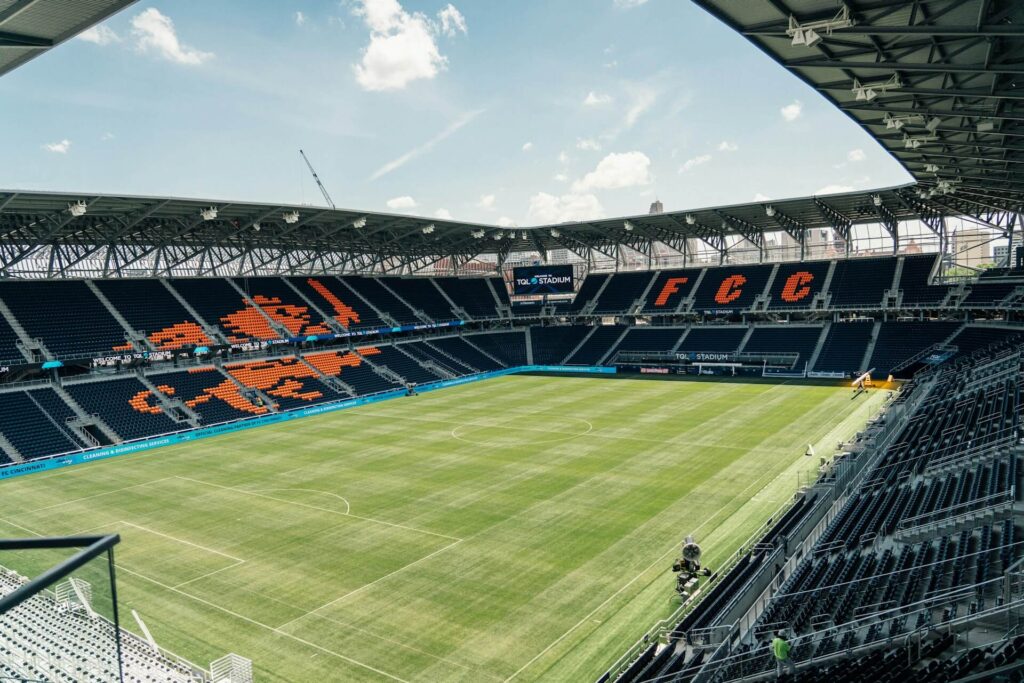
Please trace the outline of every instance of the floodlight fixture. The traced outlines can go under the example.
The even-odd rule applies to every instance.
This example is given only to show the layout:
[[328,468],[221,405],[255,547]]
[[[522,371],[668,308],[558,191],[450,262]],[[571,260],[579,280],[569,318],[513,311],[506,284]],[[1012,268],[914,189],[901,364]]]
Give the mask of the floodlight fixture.
[[822,34],[829,35],[835,30],[852,27],[857,23],[851,16],[849,8],[844,3],[838,12],[832,19],[801,23],[791,14],[789,18],[789,26],[786,33],[792,39],[791,46],[805,45],[811,47],[822,41]]
[[480,239],[485,236],[485,232],[481,229],[471,231],[470,235],[476,239]]
[[635,229],[634,228],[633,224],[629,221],[625,221],[623,227],[623,229],[627,232],[631,232]]
[[261,229],[261,224],[257,222],[252,223],[252,227],[255,232],[259,232]]
[[218,209],[215,207],[208,207],[200,210],[200,215],[203,221],[208,221],[215,220],[218,215]]
[[696,222],[696,217],[692,214],[686,214],[685,216],[685,220],[688,225],[694,225]]
[[557,238],[561,236],[561,232],[559,230],[555,229],[550,229],[550,234],[553,238]]
[[940,170],[937,164],[930,163],[925,165],[925,171],[931,173],[936,173]]
[[292,211],[283,213],[282,218],[286,224],[294,224],[298,222],[300,218],[300,215],[298,211]]
[[938,127],[941,123],[941,118],[937,117],[933,117],[925,124],[925,128],[930,132],[934,133]]
[[88,208],[85,202],[81,200],[76,202],[68,205],[68,212],[74,217],[79,217],[86,214]]
[[421,228],[422,233],[426,235],[432,234],[436,228],[434,224],[430,224]]
[[904,143],[905,149],[918,149],[922,144],[936,141],[938,138],[934,135],[927,135],[914,137],[904,134]]
[[776,210],[774,206],[770,205],[765,205],[765,212],[768,217],[774,217],[776,214]]
[[875,207],[881,207],[883,203],[882,198],[880,194],[874,194],[870,196]]
[[883,81],[878,81],[870,83],[863,83],[855,77],[851,91],[854,94],[857,101],[871,101],[876,98],[879,94],[884,94],[893,89],[898,89],[902,87],[902,83],[898,74],[893,74],[891,77]]
[[916,114],[901,116],[893,116],[888,112],[882,117],[887,129],[894,130],[900,130],[904,126],[910,124],[921,124],[925,121],[923,115]]
[[353,228],[360,229],[367,225],[367,218],[364,216],[353,221],[352,226]]

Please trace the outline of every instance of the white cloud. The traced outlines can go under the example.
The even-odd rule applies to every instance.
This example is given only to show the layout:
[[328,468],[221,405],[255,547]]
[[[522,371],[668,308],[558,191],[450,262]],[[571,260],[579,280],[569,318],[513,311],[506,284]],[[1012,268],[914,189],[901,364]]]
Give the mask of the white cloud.
[[465,33],[467,29],[464,17],[451,3],[438,13],[438,22],[431,21],[425,14],[405,12],[398,0],[361,0],[361,5],[354,12],[362,17],[371,32],[369,45],[363,51],[361,62],[353,67],[360,87],[370,91],[401,90],[414,80],[431,79],[447,67],[447,58],[440,53],[436,39],[437,33],[452,36],[459,32]]
[[196,49],[180,43],[174,25],[171,19],[154,8],[148,8],[132,19],[132,32],[136,39],[136,47],[141,52],[153,51],[169,61],[188,66],[198,66],[212,58],[215,54]]
[[583,104],[586,106],[599,106],[608,104],[612,102],[612,98],[610,95],[602,93],[597,93],[594,91],[590,91],[584,100]]
[[304,13],[300,11],[296,11],[294,14],[294,20],[297,26],[302,26],[306,24],[307,18]]
[[858,148],[849,151],[847,155],[848,161],[853,162],[861,162],[866,160],[866,154],[863,149]]
[[534,223],[545,224],[555,224],[571,221],[592,220],[604,217],[604,210],[596,196],[588,193],[583,194],[573,193],[555,196],[541,191],[530,198],[528,214],[528,220]]
[[627,128],[632,127],[642,115],[652,107],[658,99],[659,93],[652,88],[644,86],[634,90],[632,103],[626,114],[625,123]]
[[596,140],[591,138],[589,139],[579,139],[576,144],[577,149],[585,151],[599,151],[601,148],[601,144]]
[[738,151],[738,144],[734,142],[728,141],[722,141],[718,146],[718,151],[727,152],[734,152]]
[[614,6],[624,9],[629,9],[641,6],[649,0],[614,0]]
[[527,142],[523,144],[522,149],[523,152],[528,152],[532,150],[534,146],[534,142]]
[[484,111],[476,110],[463,113],[455,121],[433,138],[383,165],[372,174],[369,179],[375,180],[403,166],[413,159],[425,153],[469,123]]
[[500,227],[515,227],[516,225],[514,221],[510,218],[506,216],[503,216],[498,219],[497,224]]
[[439,208],[435,213],[435,217],[439,219],[446,220],[453,220],[453,217],[449,210],[445,208]]
[[58,142],[45,144],[42,147],[49,152],[63,154],[67,154],[72,144],[70,140],[64,139]]
[[558,181],[559,182],[568,182],[569,178],[567,174],[563,173],[559,173],[554,176],[554,180]]
[[105,132],[100,136],[100,140],[103,141],[108,141],[112,140],[116,137],[113,133],[109,132]]
[[795,99],[793,102],[781,108],[780,112],[783,118],[787,122],[792,122],[798,119],[802,114],[803,105],[801,101]]
[[406,195],[389,199],[386,203],[387,207],[393,210],[411,209],[419,206],[413,197]]
[[78,34],[77,38],[81,40],[102,46],[121,41],[121,38],[111,29],[104,25],[97,25],[86,30]]
[[561,151],[558,157],[559,163],[563,164],[567,164],[570,160],[568,155],[565,151]]
[[687,160],[679,167],[679,173],[685,173],[700,165],[704,164],[712,160],[712,156],[709,154],[704,154]]
[[451,37],[459,32],[466,34],[468,30],[467,24],[465,18],[458,9],[450,3],[438,13],[438,18],[441,23],[441,29],[444,34]]
[[855,191],[854,187],[848,185],[830,184],[815,191],[813,195],[821,195],[842,193]]
[[771,199],[770,197],[762,193],[758,192],[753,196],[753,201],[758,202],[767,201]]
[[486,195],[482,195],[476,205],[479,208],[486,210],[493,210],[495,206],[496,202],[496,195],[492,194],[488,194]]
[[588,173],[580,180],[573,184],[573,191],[579,193],[596,189],[616,189],[650,184],[653,180],[650,170],[651,161],[643,152],[634,151],[625,153],[613,153],[608,155],[600,161],[594,171]]

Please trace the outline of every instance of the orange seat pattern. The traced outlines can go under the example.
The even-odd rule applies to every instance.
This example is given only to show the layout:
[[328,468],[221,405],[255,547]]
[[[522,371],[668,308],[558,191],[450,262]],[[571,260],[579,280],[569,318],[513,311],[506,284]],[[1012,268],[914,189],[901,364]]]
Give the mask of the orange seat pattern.
[[223,316],[220,320],[226,329],[238,334],[227,336],[230,342],[243,342],[250,338],[269,340],[277,339],[280,335],[274,331],[269,322],[260,311],[253,306],[246,304],[243,308],[227,315]]
[[279,297],[269,297],[256,294],[251,299],[257,306],[246,304],[244,308],[224,316],[220,319],[225,328],[237,334],[228,337],[231,342],[242,342],[249,338],[268,340],[278,339],[280,335],[273,328],[267,318],[281,324],[293,336],[313,334],[329,334],[333,331],[324,324],[312,324],[309,307],[283,303]]
[[173,350],[188,346],[202,346],[209,345],[214,343],[197,323],[189,321],[174,324],[149,335],[148,340],[159,350]]
[[781,295],[781,299],[787,302],[793,303],[807,297],[811,292],[810,284],[814,279],[814,275],[806,271],[797,271],[788,277],[784,285]]
[[[129,399],[129,403],[136,411],[146,414],[163,414],[162,408],[151,404],[149,400],[153,395],[152,390],[141,390]],[[175,389],[167,385],[160,385],[156,388],[167,396],[173,396],[175,393]]]
[[679,291],[680,287],[689,281],[689,277],[669,277],[665,283],[661,291],[658,295],[655,301],[655,306],[660,307],[665,306],[671,296]]
[[357,324],[360,322],[360,317],[353,309],[342,301],[332,292],[327,287],[317,280],[309,277],[307,284],[328,301],[333,308],[336,314],[334,317],[341,325],[347,329],[354,323]]
[[728,304],[737,299],[742,295],[742,287],[747,281],[746,276],[739,274],[735,274],[729,276],[723,280],[714,298],[717,303],[724,305]]
[[[312,402],[323,397],[323,393],[316,389],[307,389],[303,380],[316,379],[319,372],[331,376],[340,376],[345,367],[356,367],[363,363],[364,356],[379,354],[380,350],[375,347],[367,347],[355,352],[323,352],[307,355],[305,359],[309,365],[295,357],[226,365],[225,370],[238,382],[226,378],[212,386],[205,388],[201,394],[185,401],[185,406],[194,407],[206,403],[216,398],[242,412],[254,415],[262,415],[271,411],[269,406],[254,404],[242,395],[240,385],[262,391],[273,397],[288,398]],[[159,414],[163,412],[160,407],[151,403],[152,391],[139,391],[129,402],[136,411],[146,414]],[[217,378],[221,377],[214,366],[188,369],[190,374],[211,373]],[[175,388],[162,384],[158,389],[169,397],[175,394]]]
[[[150,334],[147,338],[157,350],[175,350],[185,347],[209,345],[214,343],[206,334],[200,325],[186,320],[185,322],[176,323],[159,331]],[[128,343],[112,346],[113,351],[120,351],[129,352],[135,350],[129,341]]]
[[329,376],[341,376],[343,367],[358,367],[363,361],[363,357],[380,353],[379,349],[372,347],[359,349],[359,353],[350,352],[343,354],[332,352],[309,354],[304,359],[322,373]]
[[147,389],[138,392],[129,399],[129,405],[138,412],[146,414],[160,414],[163,412],[161,407],[150,404],[149,400],[153,393],[152,391]]

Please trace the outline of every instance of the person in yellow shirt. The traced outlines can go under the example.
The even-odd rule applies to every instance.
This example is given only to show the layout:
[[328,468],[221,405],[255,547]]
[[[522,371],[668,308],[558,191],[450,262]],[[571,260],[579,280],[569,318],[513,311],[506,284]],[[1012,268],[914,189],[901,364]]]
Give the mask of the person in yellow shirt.
[[790,645],[784,636],[783,631],[776,631],[775,637],[771,643],[772,652],[776,661],[776,668],[777,676],[781,677],[785,670],[796,676],[796,667],[790,655]]

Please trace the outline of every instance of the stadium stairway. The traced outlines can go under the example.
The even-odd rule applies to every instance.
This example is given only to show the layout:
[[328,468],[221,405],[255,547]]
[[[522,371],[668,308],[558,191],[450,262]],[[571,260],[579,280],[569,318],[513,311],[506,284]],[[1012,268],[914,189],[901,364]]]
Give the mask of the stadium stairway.
[[85,285],[89,288],[98,301],[103,305],[110,314],[112,318],[118,322],[125,332],[126,341],[136,350],[140,351],[155,350],[144,334],[134,329],[130,323],[125,319],[111,302],[107,298],[92,280],[84,280]]
[[61,383],[52,383],[48,386],[66,405],[75,416],[74,427],[77,434],[86,442],[94,445],[101,444],[118,443],[122,439],[99,414],[90,414],[67,392]]
[[[425,372],[437,376],[424,382],[436,381],[436,378],[447,379],[452,379],[466,373],[467,369],[460,364],[449,359],[445,362],[435,355],[430,354],[425,347],[420,346],[414,349],[419,342],[412,342],[401,344],[395,344],[391,348],[399,354],[403,355],[411,361],[419,365]],[[404,361],[393,355],[389,364],[397,372],[406,377],[415,374],[421,376],[419,372],[415,371]],[[421,383],[425,380],[415,380],[416,383]]]
[[176,397],[173,391],[169,391],[165,388],[160,388],[147,377],[141,368],[137,368],[135,374],[138,380],[148,389],[152,392],[152,396],[162,409],[164,414],[180,425],[186,423],[193,428],[200,427],[201,416],[191,408],[182,400]]

